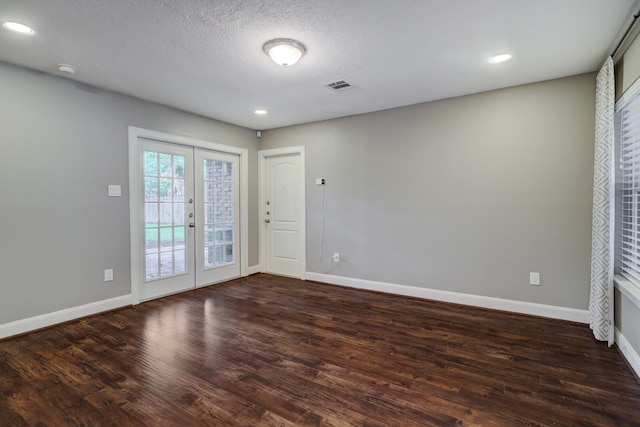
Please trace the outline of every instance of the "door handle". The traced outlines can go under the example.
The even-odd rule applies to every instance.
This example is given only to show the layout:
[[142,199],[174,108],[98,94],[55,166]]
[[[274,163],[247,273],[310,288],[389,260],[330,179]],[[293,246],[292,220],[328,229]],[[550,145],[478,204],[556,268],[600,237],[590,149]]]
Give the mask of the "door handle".
[[266,218],[268,219],[265,219],[265,223],[267,223],[267,224],[271,222],[270,219]]
[[190,224],[189,222],[189,227],[192,228],[196,227],[195,226],[195,223],[191,222]]

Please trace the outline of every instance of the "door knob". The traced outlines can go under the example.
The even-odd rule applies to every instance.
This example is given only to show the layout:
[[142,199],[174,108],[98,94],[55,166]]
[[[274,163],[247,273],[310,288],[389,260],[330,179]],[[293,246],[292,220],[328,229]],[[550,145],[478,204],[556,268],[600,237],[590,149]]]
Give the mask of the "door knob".
[[265,223],[267,223],[267,224],[271,222],[270,219],[266,218],[268,219],[265,219]]
[[195,223],[191,222],[190,221],[189,226],[190,228],[194,228],[195,227]]

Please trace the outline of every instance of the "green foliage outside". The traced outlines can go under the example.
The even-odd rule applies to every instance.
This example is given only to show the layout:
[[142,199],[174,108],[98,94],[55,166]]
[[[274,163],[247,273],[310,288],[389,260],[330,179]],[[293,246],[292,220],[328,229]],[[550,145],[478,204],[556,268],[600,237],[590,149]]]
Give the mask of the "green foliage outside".
[[[177,227],[173,228],[173,240],[172,237],[172,227],[160,227],[160,240],[164,242],[185,242],[185,227]],[[158,231],[157,224],[152,224],[146,223],[146,246],[158,246]]]
[[172,179],[184,179],[185,157],[180,155],[174,155],[163,153],[150,152],[144,151],[145,196],[147,200],[159,197],[164,198],[173,196]]

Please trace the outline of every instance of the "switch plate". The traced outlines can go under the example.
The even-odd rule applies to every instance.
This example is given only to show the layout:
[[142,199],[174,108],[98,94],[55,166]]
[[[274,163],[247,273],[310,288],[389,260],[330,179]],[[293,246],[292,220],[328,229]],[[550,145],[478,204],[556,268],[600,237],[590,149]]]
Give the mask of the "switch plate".
[[530,285],[539,286],[540,286],[540,273],[536,272],[530,272]]
[[121,186],[119,185],[108,185],[108,196],[111,197],[120,197],[121,195]]
[[113,269],[105,269],[104,272],[104,281],[112,281],[113,279]]

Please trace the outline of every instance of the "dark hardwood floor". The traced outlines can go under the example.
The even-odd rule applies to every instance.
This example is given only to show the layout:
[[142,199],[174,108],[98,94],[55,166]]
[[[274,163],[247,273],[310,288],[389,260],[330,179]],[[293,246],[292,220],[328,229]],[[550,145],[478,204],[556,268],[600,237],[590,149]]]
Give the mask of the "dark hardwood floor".
[[595,341],[586,325],[369,292],[265,275],[257,275],[72,322],[0,342],[0,426],[285,426],[289,425],[330,426],[462,426],[617,426],[640,425],[640,385],[615,348]]

